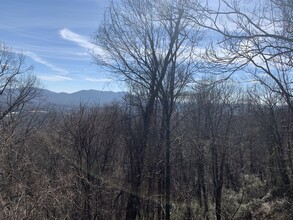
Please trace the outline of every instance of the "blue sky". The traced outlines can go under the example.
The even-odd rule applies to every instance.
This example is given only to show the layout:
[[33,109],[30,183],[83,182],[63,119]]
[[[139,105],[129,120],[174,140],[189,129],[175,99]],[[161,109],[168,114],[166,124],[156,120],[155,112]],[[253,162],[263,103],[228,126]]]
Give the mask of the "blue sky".
[[111,90],[122,90],[109,74],[103,72],[93,63],[89,51],[93,46],[90,41],[98,27],[103,15],[105,7],[109,4],[109,0],[1,0],[0,27],[0,41],[4,43],[15,51],[20,51],[27,56],[26,62],[34,66],[33,74],[39,78],[44,88],[58,92],[73,92],[84,89]]

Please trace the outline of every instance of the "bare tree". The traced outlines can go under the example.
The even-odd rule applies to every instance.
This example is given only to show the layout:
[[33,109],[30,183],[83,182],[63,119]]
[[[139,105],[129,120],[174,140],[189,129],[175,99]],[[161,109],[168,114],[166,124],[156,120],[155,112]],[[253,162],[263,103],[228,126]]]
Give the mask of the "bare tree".
[[[269,155],[270,155],[268,160],[269,162],[270,171],[272,178],[272,183],[276,185],[280,185],[285,194],[288,193],[286,190],[290,189],[290,185],[289,170],[290,166],[289,165],[292,161],[290,149],[290,143],[285,142],[289,135],[283,130],[287,128],[284,125],[288,119],[288,109],[284,105],[285,101],[283,101],[283,106],[280,100],[280,95],[273,92],[266,87],[265,91],[257,90],[259,91],[250,91],[250,96],[254,103],[255,108],[254,110],[256,119],[261,125],[262,130],[258,131],[265,137],[263,137],[265,145],[268,149]],[[285,147],[288,143],[288,156],[286,153]],[[276,180],[281,179],[278,181]]]
[[4,44],[1,44],[0,49],[0,80],[1,78],[0,88],[1,106],[0,113],[1,111],[0,120],[12,112],[15,112],[22,109],[24,105],[29,102],[36,97],[37,93],[36,87],[38,86],[36,78],[28,75],[32,69],[32,66],[25,66],[25,57],[20,53],[14,52]]
[[72,180],[76,183],[74,203],[72,218],[85,219],[99,219],[110,218],[111,214],[112,197],[106,198],[108,185],[106,184],[113,175],[107,175],[117,166],[113,166],[112,162],[116,160],[114,156],[115,147],[119,137],[119,114],[117,106],[104,108],[100,107],[88,107],[81,104],[78,109],[72,111],[68,114],[64,116],[59,135],[62,144],[59,148],[62,155],[69,163],[74,175]]
[[[217,44],[212,44],[208,49],[205,57],[207,62],[212,62],[214,67],[229,67],[228,71],[231,73],[241,70],[243,75],[245,71],[244,79],[250,81],[257,81],[271,90],[281,95],[292,111],[292,79],[291,75],[292,63],[292,16],[293,6],[291,1],[285,0],[264,0],[256,2],[220,0],[218,3],[210,4],[202,2],[200,3],[193,1],[190,6],[196,5],[194,12],[196,14],[201,13],[200,17],[191,15],[192,20],[211,31]],[[267,78],[273,81],[273,85],[268,82]],[[241,79],[240,74],[237,79]]]
[[139,209],[139,190],[141,183],[141,175],[145,151],[147,147],[149,138],[151,119],[153,116],[156,99],[160,98],[165,110],[164,129],[166,137],[166,193],[166,219],[170,219],[170,166],[169,162],[170,146],[170,142],[169,138],[170,132],[170,127],[169,123],[173,109],[175,98],[187,82],[192,70],[191,65],[194,58],[194,48],[198,41],[197,28],[186,20],[186,12],[188,8],[184,1],[175,1],[171,2],[164,0],[157,1],[151,0],[142,0],[138,1],[130,0],[125,0],[119,5],[112,4],[107,10],[103,24],[100,27],[95,42],[102,50],[101,54],[95,54],[95,59],[99,65],[105,67],[121,76],[127,83],[136,97],[136,104],[140,110],[139,114],[142,114],[142,130],[138,141],[135,147],[138,154],[134,156],[132,175],[134,179],[131,182],[132,194],[130,195],[126,213],[126,219],[135,219]]
[[[234,87],[228,82],[224,82],[220,84],[214,84],[209,80],[205,80],[206,84],[199,85],[195,87],[195,93],[191,95],[191,99],[190,102],[194,109],[190,109],[193,123],[196,123],[192,126],[196,129],[190,134],[194,134],[190,138],[201,157],[198,162],[198,178],[199,196],[202,192],[206,215],[208,211],[208,202],[204,171],[210,167],[211,172],[211,176],[207,176],[212,180],[213,196],[215,204],[215,215],[217,219],[222,219],[222,191],[224,187],[225,173],[229,159],[228,151],[231,144],[230,138],[233,119],[237,105],[238,97]],[[205,159],[205,148],[207,148],[209,157]],[[209,163],[205,163],[201,160],[209,161]]]
[[37,205],[34,200],[35,199],[30,190],[30,186],[34,184],[32,178],[32,170],[33,166],[32,159],[29,152],[32,152],[31,140],[36,131],[40,128],[46,117],[38,112],[39,108],[39,104],[37,100],[39,95],[37,87],[38,83],[35,77],[29,75],[32,68],[25,65],[25,57],[2,44],[0,48],[0,137],[1,145],[0,143],[1,182],[0,186],[1,196],[1,216],[6,219],[25,218],[32,218]]

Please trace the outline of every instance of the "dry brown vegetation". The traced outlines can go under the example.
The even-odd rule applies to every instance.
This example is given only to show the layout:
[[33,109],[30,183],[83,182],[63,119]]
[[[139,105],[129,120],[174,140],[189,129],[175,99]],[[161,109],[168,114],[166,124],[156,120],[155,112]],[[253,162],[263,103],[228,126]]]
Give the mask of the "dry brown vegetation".
[[[28,75],[30,68],[25,66],[23,56],[13,53],[6,46],[1,46],[0,67],[0,219],[154,219],[158,220],[167,219],[292,219],[293,185],[293,173],[292,143],[293,137],[292,71],[292,2],[285,0],[265,0],[247,8],[246,2],[239,4],[235,1],[221,1],[222,6],[214,8],[194,0],[175,1],[159,0],[123,0],[121,4],[111,4],[94,41],[106,54],[94,55],[96,63],[115,73],[128,84],[129,91],[123,102],[105,106],[89,106],[81,104],[78,108],[67,111],[40,111],[43,105],[38,105],[37,83],[34,77]],[[199,53],[196,47],[200,46],[206,33],[218,33],[219,39],[206,45],[205,53]],[[241,76],[256,83],[240,84]],[[237,27],[232,32],[230,26]]]

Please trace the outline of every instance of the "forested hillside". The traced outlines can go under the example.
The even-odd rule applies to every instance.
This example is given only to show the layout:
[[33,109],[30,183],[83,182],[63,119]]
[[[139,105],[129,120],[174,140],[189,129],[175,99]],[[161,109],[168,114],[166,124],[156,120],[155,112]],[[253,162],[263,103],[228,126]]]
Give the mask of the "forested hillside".
[[0,219],[124,219],[131,220],[154,219],[158,220],[183,219],[293,219],[293,158],[292,42],[292,2],[288,0],[265,0],[258,2],[236,1],[222,1],[219,7],[192,0],[122,0],[119,4],[111,3],[93,41],[102,53],[94,53],[93,57],[97,65],[115,74],[126,83],[128,90],[122,101],[105,105],[91,105],[81,104],[69,111],[54,108],[42,98],[37,80],[32,74],[31,66],[25,66],[25,57],[12,51],[2,43],[0,53]]

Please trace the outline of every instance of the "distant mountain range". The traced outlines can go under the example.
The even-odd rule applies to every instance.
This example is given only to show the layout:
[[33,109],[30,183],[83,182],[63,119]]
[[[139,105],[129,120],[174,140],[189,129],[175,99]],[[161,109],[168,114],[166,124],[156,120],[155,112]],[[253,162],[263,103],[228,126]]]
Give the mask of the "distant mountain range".
[[101,91],[95,90],[82,90],[77,92],[71,93],[67,93],[63,92],[59,93],[50,91],[45,89],[40,89],[41,98],[43,99],[50,104],[57,106],[73,106],[78,105],[81,103],[89,105],[103,105],[108,104],[114,101],[121,101],[125,94],[124,92]]

